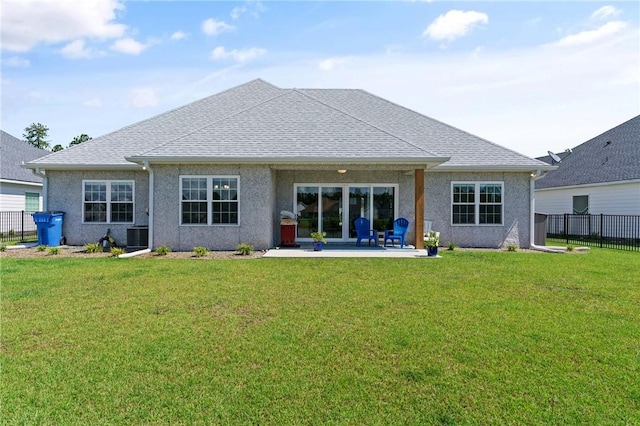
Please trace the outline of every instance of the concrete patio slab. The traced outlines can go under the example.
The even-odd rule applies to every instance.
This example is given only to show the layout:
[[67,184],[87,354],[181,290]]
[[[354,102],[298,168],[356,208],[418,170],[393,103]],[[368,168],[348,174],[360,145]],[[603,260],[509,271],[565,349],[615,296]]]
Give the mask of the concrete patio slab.
[[412,246],[408,246],[403,248],[393,247],[366,247],[368,246],[359,247],[348,245],[333,245],[327,244],[322,251],[314,251],[311,244],[293,248],[277,248],[268,250],[263,256],[265,258],[338,258],[342,257],[361,258],[383,257],[390,258],[425,258],[432,259],[441,258],[441,256],[429,257],[425,249],[420,250],[416,249]]

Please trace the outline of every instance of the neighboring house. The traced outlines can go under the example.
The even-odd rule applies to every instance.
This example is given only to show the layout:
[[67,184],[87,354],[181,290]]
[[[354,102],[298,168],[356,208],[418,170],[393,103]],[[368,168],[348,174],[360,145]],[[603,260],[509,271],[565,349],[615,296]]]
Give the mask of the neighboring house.
[[21,167],[21,164],[41,157],[50,152],[36,148],[24,141],[20,140],[5,132],[0,130],[0,211],[40,211],[42,206],[42,192],[43,182],[42,178],[35,175],[31,171]]
[[[566,153],[562,153],[560,162],[557,169],[548,173],[536,181],[535,187],[537,212],[549,214],[596,214],[619,215],[640,215],[640,116],[637,116],[585,142]],[[539,159],[552,163],[552,159],[547,156]]]
[[353,219],[366,216],[378,230],[387,229],[398,216],[411,220],[408,242],[422,246],[423,222],[429,220],[444,242],[452,241],[461,246],[498,247],[508,244],[529,247],[533,228],[533,177],[553,167],[427,117],[361,90],[339,89],[283,89],[258,79],[29,163],[25,166],[47,176],[46,209],[65,211],[63,233],[70,245],[96,241],[109,227],[117,241],[125,241],[128,228],[148,225],[150,247],[165,245],[174,250],[190,250],[196,245],[218,250],[235,249],[239,243],[249,243],[262,250],[281,243],[280,211],[293,211],[299,216],[295,242],[310,242],[309,233],[318,229],[326,230],[328,242],[355,242]]

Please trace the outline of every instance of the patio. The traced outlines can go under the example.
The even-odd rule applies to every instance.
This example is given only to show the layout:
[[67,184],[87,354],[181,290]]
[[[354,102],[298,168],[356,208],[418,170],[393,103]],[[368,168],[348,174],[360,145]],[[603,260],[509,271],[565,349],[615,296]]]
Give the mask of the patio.
[[307,244],[302,244],[298,247],[280,247],[269,250],[262,256],[266,258],[292,258],[297,257],[318,258],[359,257],[363,258],[368,257],[421,258],[427,258],[432,259],[441,258],[441,256],[428,257],[425,249],[420,250],[409,244],[403,248],[396,247],[368,246],[364,245],[359,247],[354,244],[325,244],[323,251],[314,251],[311,243]]

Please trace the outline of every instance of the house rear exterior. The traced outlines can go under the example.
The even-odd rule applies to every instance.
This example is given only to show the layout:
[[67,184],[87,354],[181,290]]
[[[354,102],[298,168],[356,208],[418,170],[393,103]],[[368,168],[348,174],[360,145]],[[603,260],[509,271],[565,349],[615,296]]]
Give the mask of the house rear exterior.
[[259,250],[281,245],[280,212],[289,211],[298,217],[295,239],[297,243],[311,241],[309,234],[315,230],[325,230],[329,242],[355,242],[353,219],[364,215],[380,231],[388,228],[396,217],[407,217],[411,223],[408,241],[421,247],[425,221],[441,234],[442,241],[476,247],[499,247],[510,243],[526,248],[532,243],[533,179],[553,167],[427,117],[361,90],[341,89],[283,89],[258,79],[29,163],[27,167],[46,177],[46,209],[65,211],[63,234],[70,245],[96,241],[109,227],[118,242],[125,241],[128,228],[148,225],[149,247],[165,245],[174,250],[187,251],[198,245],[215,250],[234,250],[239,243],[251,243]]

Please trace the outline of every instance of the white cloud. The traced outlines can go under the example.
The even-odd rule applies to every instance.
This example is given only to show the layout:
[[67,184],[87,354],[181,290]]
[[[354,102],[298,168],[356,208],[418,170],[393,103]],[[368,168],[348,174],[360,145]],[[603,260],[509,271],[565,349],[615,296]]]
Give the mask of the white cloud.
[[619,15],[620,14],[620,10],[611,5],[607,5],[600,8],[592,13],[591,18],[593,19],[602,20]]
[[71,59],[87,59],[102,55],[102,53],[95,50],[85,45],[85,41],[81,39],[72,42],[68,44],[59,51],[65,57]]
[[578,46],[597,43],[609,38],[613,35],[622,32],[627,26],[626,22],[618,21],[611,21],[594,30],[589,30],[567,36],[554,43],[555,46],[568,47]]
[[235,49],[228,51],[222,46],[217,46],[213,51],[211,55],[211,59],[216,60],[226,60],[230,59],[236,62],[241,63],[245,63],[263,55],[267,53],[266,49],[259,48],[253,47],[248,49],[240,50]]
[[188,34],[182,31],[177,31],[173,33],[170,38],[172,40],[180,40],[185,39],[188,35]]
[[13,56],[3,61],[2,62],[2,63],[10,67],[21,68],[26,68],[30,66],[30,61],[27,59],[22,58],[17,56]]
[[472,11],[451,10],[445,14],[438,17],[424,30],[423,35],[434,40],[450,42],[456,39],[464,36],[475,27],[479,24],[488,24],[488,16],[484,13]]
[[117,52],[134,55],[138,55],[143,51],[149,46],[141,43],[131,38],[124,38],[118,40],[111,45],[110,49]]
[[239,19],[242,14],[246,11],[246,7],[244,6],[236,6],[238,7],[234,7],[230,15],[233,20],[235,20]]
[[130,105],[136,108],[147,108],[156,106],[158,103],[157,95],[154,88],[146,87],[133,89],[130,93],[129,98]]
[[102,103],[100,99],[98,98],[93,98],[83,102],[82,105],[85,106],[93,108],[98,108],[102,106]]
[[2,0],[2,26],[1,31],[2,49],[21,52],[27,52],[36,45],[42,43],[48,43],[52,44],[86,38],[107,39],[121,37],[125,32],[128,26],[116,22],[116,12],[125,8],[118,0],[68,1],[26,0]]
[[235,27],[225,23],[224,21],[218,21],[212,18],[209,18],[202,23],[202,30],[206,35],[213,36],[219,35],[220,33],[225,32],[231,31],[235,29]]
[[334,70],[345,63],[346,63],[346,59],[344,58],[329,58],[322,61],[318,64],[318,68],[323,71],[332,71]]

